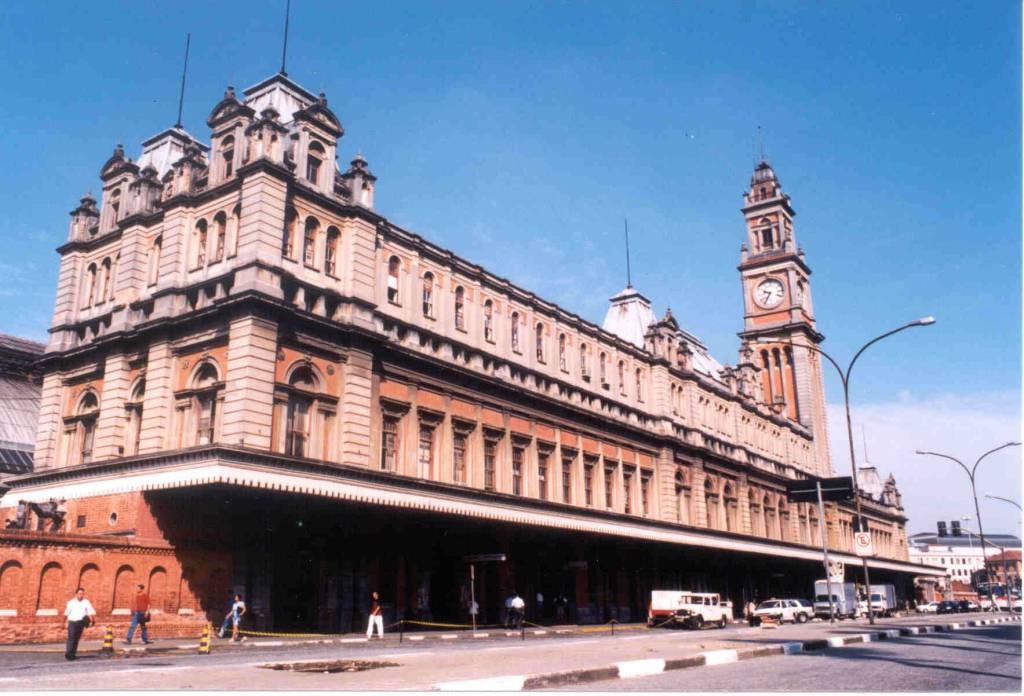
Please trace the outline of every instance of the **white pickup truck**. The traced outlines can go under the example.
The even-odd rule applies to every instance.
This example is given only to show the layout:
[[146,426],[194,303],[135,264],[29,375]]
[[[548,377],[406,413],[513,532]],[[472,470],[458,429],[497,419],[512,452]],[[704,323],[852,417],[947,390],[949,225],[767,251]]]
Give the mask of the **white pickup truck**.
[[717,593],[705,593],[681,591],[653,591],[648,618],[648,625],[653,627],[662,626],[684,626],[697,629],[707,626],[726,627],[732,614],[732,608],[726,603],[722,601]]

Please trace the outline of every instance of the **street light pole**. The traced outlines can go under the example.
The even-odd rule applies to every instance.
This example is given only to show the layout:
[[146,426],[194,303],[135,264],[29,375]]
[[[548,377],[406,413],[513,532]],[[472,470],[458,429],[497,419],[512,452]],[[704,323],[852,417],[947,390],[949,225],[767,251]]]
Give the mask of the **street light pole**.
[[[859,530],[863,532],[866,526],[861,505],[854,447],[849,399],[849,381],[852,370],[859,357],[867,348],[883,339],[910,328],[920,326],[927,326],[935,323],[934,317],[929,316],[914,321],[882,334],[870,340],[857,351],[845,370],[828,353],[816,346],[805,344],[798,346],[790,341],[786,341],[790,347],[802,347],[818,353],[826,358],[835,368],[839,374],[844,394],[844,402],[855,506]],[[865,588],[867,596],[869,622],[873,625],[875,620],[872,608],[870,577],[866,555],[862,560]],[[767,337],[760,337],[758,342],[773,343],[779,342]]]
[[[999,500],[1017,507],[1018,510],[1022,510],[1021,505],[1013,500],[988,494],[984,497],[992,499]],[[1009,585],[1009,581],[1008,570],[1006,564],[1006,551],[1004,547],[1003,551],[1004,563],[1004,574],[1007,574],[1006,577],[1007,584]],[[1008,595],[1008,606],[1011,612],[1012,610],[1012,593],[1010,593],[1008,586],[1007,597]],[[1017,577],[1019,585],[1020,578],[1019,563],[1015,568],[1015,574]]]
[[928,451],[917,450],[915,454],[934,456],[950,460],[958,464],[967,473],[971,486],[971,490],[976,512],[976,516],[979,526],[979,533],[982,549],[983,569],[989,591],[989,596],[992,607],[996,608],[993,596],[991,579],[988,571],[986,547],[986,541],[983,530],[979,504],[976,491],[976,472],[981,462],[988,456],[1007,447],[1020,446],[1020,442],[1009,442],[987,451],[978,458],[972,468],[968,468],[963,462],[949,455]]

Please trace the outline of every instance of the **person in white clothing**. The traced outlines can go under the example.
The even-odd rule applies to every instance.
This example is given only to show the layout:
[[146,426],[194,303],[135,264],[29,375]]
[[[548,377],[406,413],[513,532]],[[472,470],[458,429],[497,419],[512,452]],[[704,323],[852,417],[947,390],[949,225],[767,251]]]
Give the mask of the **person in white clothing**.
[[515,629],[519,629],[522,625],[525,609],[525,601],[518,594],[514,594],[510,604],[511,613],[510,620],[511,628]]
[[371,596],[371,603],[368,621],[367,632],[367,639],[372,638],[374,627],[376,627],[378,634],[378,639],[383,639],[383,622],[382,609],[378,592],[374,591]]
[[79,586],[76,590],[75,596],[67,602],[64,613],[65,619],[65,626],[68,632],[67,636],[65,657],[68,661],[76,659],[78,646],[84,629],[90,625],[96,613],[89,600],[85,598],[85,590]]

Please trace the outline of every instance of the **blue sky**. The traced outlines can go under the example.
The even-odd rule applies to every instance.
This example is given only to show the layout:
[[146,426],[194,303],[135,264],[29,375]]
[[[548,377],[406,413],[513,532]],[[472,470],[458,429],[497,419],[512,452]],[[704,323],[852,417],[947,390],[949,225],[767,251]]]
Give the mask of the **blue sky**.
[[[378,176],[377,208],[391,219],[597,322],[625,280],[621,220],[630,218],[634,284],[708,344],[720,361],[735,362],[742,312],[737,261],[745,230],[739,209],[762,127],[768,155],[797,210],[796,232],[811,267],[816,312],[827,350],[848,357],[868,338],[913,318],[933,313],[939,323],[892,338],[867,353],[854,377],[853,404],[864,414],[872,460],[898,476],[916,529],[959,512],[961,501],[936,502],[909,489],[951,486],[906,451],[944,448],[965,458],[1019,435],[1021,330],[1020,3],[964,3],[558,2],[337,3],[294,0],[287,72],[310,90],[324,89],[347,130],[340,149],[344,164],[360,149]],[[98,169],[119,141],[134,158],[143,139],[174,123],[184,35],[193,34],[184,123],[205,140],[205,119],[229,82],[241,90],[278,70],[283,2],[170,3],[0,3],[0,60],[8,67],[0,110],[0,188],[7,200],[0,207],[0,331],[43,339],[52,309],[58,246],[65,237],[68,213],[85,190],[98,190]],[[1020,494],[1019,454],[1009,453],[989,461],[993,487]],[[978,441],[934,431],[935,414],[950,407]],[[993,525],[1020,531],[1014,514],[992,506]],[[832,436],[837,468],[844,468],[842,440]],[[830,376],[828,398],[839,401],[839,384]]]

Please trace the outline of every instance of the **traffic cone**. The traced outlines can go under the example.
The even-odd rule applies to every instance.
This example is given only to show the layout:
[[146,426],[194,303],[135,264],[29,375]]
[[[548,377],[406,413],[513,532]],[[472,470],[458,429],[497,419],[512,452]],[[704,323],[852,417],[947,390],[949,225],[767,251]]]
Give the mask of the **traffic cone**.
[[101,656],[108,657],[112,657],[114,653],[113,646],[113,631],[111,626],[107,625],[105,628],[105,633],[101,650]]
[[203,628],[199,643],[198,654],[210,654],[211,627],[209,623],[205,623]]

